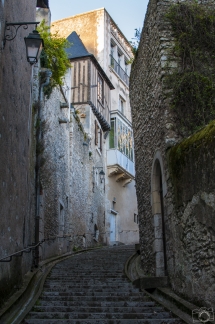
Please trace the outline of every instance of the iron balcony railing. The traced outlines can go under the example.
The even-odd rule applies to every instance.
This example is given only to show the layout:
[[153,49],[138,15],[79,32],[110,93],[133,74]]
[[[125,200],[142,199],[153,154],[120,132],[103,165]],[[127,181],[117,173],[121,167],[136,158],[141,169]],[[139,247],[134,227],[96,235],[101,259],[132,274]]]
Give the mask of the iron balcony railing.
[[110,64],[111,66],[114,70],[127,85],[129,86],[129,77],[126,72],[122,69],[118,62],[114,59],[112,55],[110,55]]

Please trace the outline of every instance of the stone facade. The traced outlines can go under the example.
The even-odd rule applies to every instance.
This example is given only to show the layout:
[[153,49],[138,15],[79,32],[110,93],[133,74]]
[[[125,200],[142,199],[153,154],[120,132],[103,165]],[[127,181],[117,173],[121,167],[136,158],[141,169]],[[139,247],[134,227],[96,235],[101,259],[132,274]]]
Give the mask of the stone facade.
[[[105,186],[104,182],[101,183],[99,175],[101,168],[105,169],[105,156],[104,152],[99,152],[97,147],[95,144],[95,136],[94,127],[96,119],[91,110],[89,106],[84,108],[84,110],[88,116],[83,118],[88,120],[88,127],[82,128],[79,120],[77,120],[77,115],[72,113],[70,119],[70,170],[69,174],[70,182],[70,211],[69,232],[71,235],[71,243],[76,246],[81,246],[88,247],[96,244],[95,237],[95,232],[97,228],[99,231],[99,235],[96,240],[101,243],[105,243],[104,235],[105,229]],[[88,130],[88,135],[83,135],[87,128]]]
[[[170,60],[170,68],[178,65],[169,55],[168,49],[172,46],[174,40],[172,36],[170,27],[164,18],[169,6],[178,1],[163,1],[151,0],[149,3],[137,56],[132,67],[130,91],[134,131],[136,166],[137,195],[140,220],[140,236],[142,264],[146,275],[157,276],[169,275],[171,285],[176,292],[195,302],[200,306],[215,306],[214,294],[214,272],[214,233],[212,221],[214,210],[214,185],[208,186],[208,175],[212,176],[214,168],[209,164],[204,163],[205,156],[210,156],[211,148],[206,145],[195,156],[193,152],[195,145],[189,150],[180,173],[180,177],[174,182],[174,171],[179,168],[181,157],[178,158],[175,169],[171,169],[171,160],[167,157],[177,153],[171,147],[181,140],[177,133],[172,113],[163,83],[167,58]],[[205,5],[214,5],[214,1],[204,1]],[[181,148],[179,143],[179,152]]]
[[[36,0],[31,1],[23,0],[16,2],[12,0],[6,1],[0,0],[0,31],[1,39],[0,62],[0,143],[1,150],[0,157],[0,196],[1,208],[0,215],[1,219],[0,226],[0,234],[1,238],[0,251],[0,259],[24,248],[33,243],[35,239],[34,232],[34,213],[35,209],[34,198],[34,166],[35,162],[34,149],[31,139],[32,113],[31,114],[32,104],[31,81],[32,69],[26,58],[26,51],[24,37],[28,36],[29,32],[34,29],[30,25],[27,31],[21,27],[18,32],[16,38],[12,41],[7,41],[3,50],[2,47],[2,41],[4,37],[4,31],[5,21],[11,22],[24,21],[35,21],[36,4]],[[0,263],[0,288],[1,292],[0,303],[20,286],[24,274],[31,269],[32,263],[32,253],[14,258],[8,263]]]
[[68,233],[65,223],[67,225],[69,216],[69,182],[68,178],[69,170],[69,108],[68,103],[65,108],[62,104],[66,101],[60,90],[55,89],[50,98],[45,100],[41,115],[42,133],[42,142],[44,146],[44,150],[42,154],[44,161],[40,171],[40,180],[41,184],[40,195],[40,208],[39,212],[40,218],[40,240],[52,237],[56,239],[45,242],[41,247],[40,260],[53,256],[67,252],[69,241],[62,236]]
[[[88,134],[84,133],[87,127],[83,127],[83,120],[81,123],[78,111],[74,113],[70,111],[68,103],[62,95],[60,89],[55,89],[50,98],[45,101],[42,116],[42,122],[45,126],[44,139],[44,145],[45,149],[43,153],[45,161],[41,171],[42,194],[40,197],[40,203],[41,207],[40,214],[40,240],[55,237],[55,240],[50,240],[42,245],[40,254],[42,259],[64,253],[78,247],[80,248],[92,246],[98,242],[103,243],[105,208],[105,184],[100,182],[97,167],[101,168],[104,164],[104,154],[100,153],[95,145],[94,124],[96,118],[93,114],[90,106],[83,108],[87,116],[88,124]],[[95,233],[97,228],[101,235],[96,238]]]

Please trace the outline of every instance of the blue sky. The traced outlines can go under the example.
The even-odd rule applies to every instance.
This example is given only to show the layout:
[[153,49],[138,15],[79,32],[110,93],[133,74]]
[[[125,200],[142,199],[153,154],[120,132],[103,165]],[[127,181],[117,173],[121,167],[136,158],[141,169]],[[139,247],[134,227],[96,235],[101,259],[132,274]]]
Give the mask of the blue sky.
[[74,1],[70,0],[49,0],[50,7],[52,16],[52,21],[75,15],[84,12],[105,7],[115,22],[119,27],[129,41],[134,37],[135,28],[142,28],[148,2],[148,0],[137,0],[135,1],[129,0],[78,0]]

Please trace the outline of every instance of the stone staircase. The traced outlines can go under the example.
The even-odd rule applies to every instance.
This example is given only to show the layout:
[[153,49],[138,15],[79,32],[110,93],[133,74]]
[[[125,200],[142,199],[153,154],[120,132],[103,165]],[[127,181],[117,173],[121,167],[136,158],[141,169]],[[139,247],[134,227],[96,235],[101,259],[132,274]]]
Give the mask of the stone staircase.
[[182,323],[181,320],[174,318],[171,313],[166,311],[160,306],[151,300],[148,296],[132,285],[125,276],[123,272],[124,264],[131,254],[134,253],[134,248],[129,246],[115,246],[91,251],[74,256],[57,264],[46,279],[43,292],[39,299],[23,323],[28,324],[32,323],[39,324],[47,323],[48,324],[57,323],[120,324],[144,323],[153,324]]

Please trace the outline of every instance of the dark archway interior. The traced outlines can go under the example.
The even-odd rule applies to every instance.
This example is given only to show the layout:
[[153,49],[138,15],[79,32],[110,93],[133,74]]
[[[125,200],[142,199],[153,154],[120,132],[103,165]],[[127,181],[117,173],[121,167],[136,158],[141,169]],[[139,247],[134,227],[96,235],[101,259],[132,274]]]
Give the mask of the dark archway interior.
[[167,268],[166,251],[165,228],[164,211],[163,196],[162,173],[160,163],[157,158],[153,166],[152,183],[152,209],[154,220],[154,235],[155,233],[154,247],[156,262],[156,276],[163,276],[167,274]]

